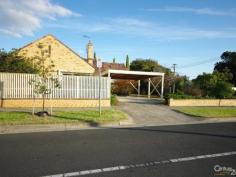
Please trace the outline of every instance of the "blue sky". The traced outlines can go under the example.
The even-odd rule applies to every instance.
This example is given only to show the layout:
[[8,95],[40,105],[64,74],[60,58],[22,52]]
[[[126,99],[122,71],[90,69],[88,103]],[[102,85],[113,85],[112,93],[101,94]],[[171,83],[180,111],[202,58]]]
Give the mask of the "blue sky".
[[121,0],[117,1],[105,0],[36,0],[32,1],[22,0],[6,0],[0,2],[0,47],[8,50],[12,48],[18,48],[46,34],[52,34],[69,46],[85,58],[86,54],[85,46],[89,39],[92,39],[97,56],[101,57],[104,61],[111,61],[114,56],[118,62],[125,62],[125,57],[128,53],[131,59],[142,58],[152,58],[157,60],[161,64],[167,67],[171,67],[173,63],[177,63],[177,72],[181,74],[185,74],[191,78],[203,72],[211,72],[215,62],[219,60],[220,55],[227,50],[236,51],[236,0],[206,0],[202,1],[184,0],[167,0],[163,1],[157,0]]

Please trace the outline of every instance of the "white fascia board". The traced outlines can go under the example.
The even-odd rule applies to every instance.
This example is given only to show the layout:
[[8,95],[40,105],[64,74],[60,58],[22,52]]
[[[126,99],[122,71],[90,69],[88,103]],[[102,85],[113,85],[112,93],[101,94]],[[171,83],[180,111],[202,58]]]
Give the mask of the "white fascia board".
[[125,74],[129,75],[130,74],[135,75],[139,75],[154,76],[164,76],[164,73],[158,72],[150,72],[138,71],[134,71],[120,70],[114,70],[110,69],[109,68],[108,73],[113,74],[111,73],[116,74]]

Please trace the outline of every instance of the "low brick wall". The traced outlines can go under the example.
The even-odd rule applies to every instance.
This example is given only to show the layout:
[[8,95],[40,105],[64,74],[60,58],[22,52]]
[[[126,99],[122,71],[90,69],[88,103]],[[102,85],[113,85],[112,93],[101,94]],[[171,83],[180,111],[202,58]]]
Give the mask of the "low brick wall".
[[168,101],[168,105],[171,106],[236,106],[236,99],[220,99],[222,100],[216,99],[171,99]]
[[[54,107],[92,107],[96,107],[99,105],[99,101],[94,99],[53,99],[51,100],[45,100],[45,107],[51,107],[51,105]],[[5,100],[1,100],[1,107],[6,108],[19,108],[36,107],[42,107],[42,103],[43,103],[42,99],[36,99],[35,101],[31,99],[3,99]],[[110,105],[110,100],[108,99],[105,99],[101,100],[101,106],[105,107],[109,107]]]

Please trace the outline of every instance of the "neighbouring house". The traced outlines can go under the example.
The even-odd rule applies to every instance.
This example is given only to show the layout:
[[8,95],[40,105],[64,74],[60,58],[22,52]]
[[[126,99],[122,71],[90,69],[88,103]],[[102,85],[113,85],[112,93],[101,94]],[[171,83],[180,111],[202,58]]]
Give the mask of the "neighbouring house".
[[103,72],[107,71],[108,69],[123,70],[128,70],[128,68],[126,68],[124,64],[118,63],[113,63],[103,62],[101,70]]
[[[54,36],[50,34],[49,34],[19,49],[19,54],[24,56],[28,58],[31,58],[40,54],[40,50],[37,46],[39,45],[37,44],[42,44],[47,49],[50,54],[50,58],[53,62],[55,66],[54,69],[55,73],[59,73],[65,75],[95,75],[97,74],[96,59],[94,59],[94,52],[93,45],[91,41],[88,42],[87,47],[87,58],[84,58],[74,51],[69,47],[59,40]],[[110,69],[112,69],[127,70],[127,69],[124,64],[114,63],[103,62],[102,69],[100,70],[104,71]]]

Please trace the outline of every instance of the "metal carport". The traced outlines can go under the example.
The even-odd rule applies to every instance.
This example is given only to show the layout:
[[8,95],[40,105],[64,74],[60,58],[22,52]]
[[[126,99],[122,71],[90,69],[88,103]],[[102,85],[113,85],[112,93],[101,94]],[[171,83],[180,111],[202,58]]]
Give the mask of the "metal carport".
[[[110,69],[101,74],[103,75],[101,76],[106,76],[110,78],[111,79],[115,79],[134,80],[138,80],[138,88],[137,88],[131,83],[132,86],[137,90],[138,94],[139,96],[140,94],[140,80],[144,79],[148,79],[148,98],[150,98],[151,94],[156,90],[158,94],[161,98],[163,98],[164,86],[164,73],[158,72],[152,72],[136,71],[120,70],[116,70]],[[161,77],[161,78],[158,83],[154,84],[152,80],[150,79],[154,77]],[[159,92],[157,88],[160,83],[161,85],[161,92]],[[151,85],[153,86],[153,90],[151,92]]]

